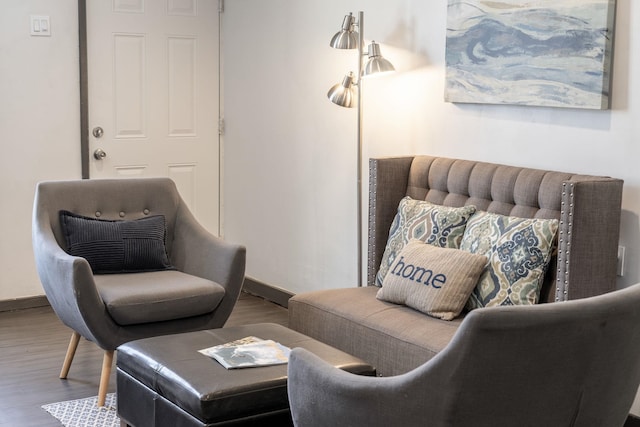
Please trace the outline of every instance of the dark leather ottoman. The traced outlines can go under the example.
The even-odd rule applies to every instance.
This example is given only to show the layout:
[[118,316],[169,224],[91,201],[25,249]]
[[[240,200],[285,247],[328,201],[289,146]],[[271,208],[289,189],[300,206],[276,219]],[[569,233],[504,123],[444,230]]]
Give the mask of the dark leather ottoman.
[[365,375],[375,375],[375,369],[364,361],[278,324],[256,324],[150,338],[130,342],[119,347],[117,357],[117,408],[122,423],[137,427],[181,426],[265,426],[292,425],[287,394],[287,365],[227,370],[213,359],[198,353],[198,350],[253,335],[265,339],[271,339],[291,348],[302,347],[314,353],[335,366],[353,373]]

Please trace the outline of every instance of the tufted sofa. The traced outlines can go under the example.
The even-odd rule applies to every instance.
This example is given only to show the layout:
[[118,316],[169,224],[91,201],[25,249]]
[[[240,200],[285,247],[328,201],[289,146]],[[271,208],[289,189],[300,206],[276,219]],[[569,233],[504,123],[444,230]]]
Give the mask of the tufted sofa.
[[478,210],[525,218],[550,218],[559,220],[557,251],[549,265],[540,297],[542,303],[557,302],[603,294],[615,289],[619,230],[623,181],[619,179],[517,167],[483,162],[427,156],[370,159],[369,183],[369,230],[367,286],[316,291],[299,294],[289,299],[289,324],[291,328],[359,357],[376,366],[379,374],[386,376],[408,372],[432,358],[447,345],[460,325],[464,315],[450,321],[433,318],[407,307],[378,300],[376,296],[378,289],[374,284],[388,237],[389,229],[401,199],[406,196],[445,206],[475,205]]

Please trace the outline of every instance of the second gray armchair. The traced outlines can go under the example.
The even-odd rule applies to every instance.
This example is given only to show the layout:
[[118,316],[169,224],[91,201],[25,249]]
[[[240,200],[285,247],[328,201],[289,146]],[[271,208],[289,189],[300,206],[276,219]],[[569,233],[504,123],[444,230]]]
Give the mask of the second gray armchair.
[[243,285],[246,253],[244,247],[226,242],[206,231],[196,220],[180,196],[172,180],[165,178],[142,179],[82,180],[39,183],[37,187],[33,215],[33,244],[37,269],[47,297],[59,319],[73,331],[60,377],[66,378],[80,337],[86,338],[105,350],[99,393],[98,406],[104,404],[115,349],[123,343],[144,337],[223,327],[233,308]]
[[298,427],[378,427],[394,426],[467,427],[562,426],[585,427],[620,427],[624,425],[640,382],[640,283],[627,289],[581,300],[526,306],[507,306],[474,310],[467,316],[446,348],[426,363],[402,375],[381,378],[357,376],[337,369],[302,349],[293,349],[289,362],[288,391],[294,424]]

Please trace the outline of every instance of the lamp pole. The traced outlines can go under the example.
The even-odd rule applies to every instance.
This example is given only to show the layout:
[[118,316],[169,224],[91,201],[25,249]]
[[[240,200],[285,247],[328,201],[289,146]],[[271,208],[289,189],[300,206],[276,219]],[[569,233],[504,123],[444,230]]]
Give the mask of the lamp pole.
[[[378,44],[374,42],[370,44],[368,52],[369,59],[365,68],[364,63],[364,11],[359,11],[357,22],[351,13],[344,18],[341,30],[333,36],[330,42],[331,47],[339,49],[352,49],[357,46],[358,58],[358,65],[357,78],[351,72],[345,76],[342,82],[333,86],[327,94],[330,101],[340,106],[352,108],[354,104],[354,97],[357,110],[357,213],[357,286],[363,286],[363,220],[362,181],[363,133],[363,111],[362,98],[363,90],[362,83],[364,75],[383,73],[394,71],[393,65],[381,56]],[[357,40],[355,40],[354,29],[357,25],[359,29]]]
[[359,11],[358,16],[358,83],[357,87],[358,91],[358,128],[357,132],[358,148],[358,163],[357,172],[358,176],[357,181],[357,201],[358,205],[357,212],[358,217],[356,222],[358,243],[358,286],[362,286],[362,121],[363,117],[362,112],[362,68],[364,57],[364,11]]
[[362,157],[363,153],[362,134],[363,128],[362,81],[364,38],[364,12],[360,11],[358,17],[359,28],[358,55],[357,113],[357,269],[357,286],[361,287],[363,284],[362,280],[363,258],[362,252],[363,248],[362,241],[362,215],[363,209],[362,204]]

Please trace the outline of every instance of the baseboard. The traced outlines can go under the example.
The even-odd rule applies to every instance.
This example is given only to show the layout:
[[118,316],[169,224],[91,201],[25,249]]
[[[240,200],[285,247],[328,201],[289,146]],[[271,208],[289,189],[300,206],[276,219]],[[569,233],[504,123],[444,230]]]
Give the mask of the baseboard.
[[284,307],[288,309],[288,301],[294,294],[281,288],[266,284],[250,277],[246,277],[243,286],[243,291],[260,297]]
[[624,425],[624,427],[640,427],[640,418],[630,413]]
[[11,311],[32,308],[47,306],[50,305],[45,295],[40,296],[27,297],[0,301],[0,312]]

